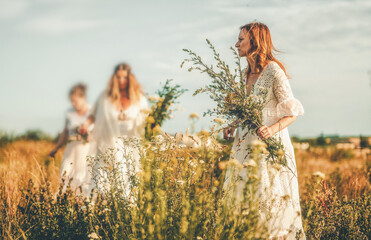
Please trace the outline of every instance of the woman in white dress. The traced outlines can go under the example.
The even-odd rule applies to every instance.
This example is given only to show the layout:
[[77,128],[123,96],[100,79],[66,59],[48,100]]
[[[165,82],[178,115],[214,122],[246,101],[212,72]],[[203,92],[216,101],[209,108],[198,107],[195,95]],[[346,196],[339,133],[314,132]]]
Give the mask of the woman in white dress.
[[89,144],[78,132],[79,126],[86,121],[90,107],[86,100],[86,86],[83,84],[77,84],[71,88],[69,95],[70,100],[73,107],[67,110],[65,119],[65,126],[54,149],[49,154],[52,158],[56,154],[60,147],[66,142],[68,142],[64,153],[62,164],[60,170],[60,175],[64,180],[63,192],[65,190],[70,180],[71,182],[70,187],[78,193],[80,193],[86,196],[89,186],[89,182],[86,181],[88,172],[88,167],[86,159],[89,149]]
[[[104,164],[99,157],[100,154],[104,154],[113,149],[116,161],[119,163],[122,174],[124,178],[124,182],[128,182],[128,175],[134,174],[133,171],[137,171],[139,167],[138,158],[139,158],[137,150],[125,144],[121,138],[140,138],[144,136],[146,115],[142,110],[147,108],[148,104],[141,87],[133,74],[129,65],[125,63],[123,63],[116,66],[108,84],[107,89],[102,92],[92,109],[91,114],[85,123],[81,126],[80,130],[84,131],[90,124],[94,123],[94,129],[92,133],[91,150],[89,155],[96,156],[95,163],[92,170],[93,174],[93,178],[91,181],[90,190],[94,189],[99,190],[99,176],[97,181],[96,174],[105,175],[101,171]],[[134,169],[128,169],[127,163],[129,161],[136,161]],[[129,190],[129,187],[126,187],[126,194]]]
[[[246,82],[248,94],[259,96],[261,89],[266,89],[268,92],[267,98],[263,112],[263,126],[257,131],[257,135],[253,134],[244,135],[248,130],[238,127],[233,146],[234,156],[241,164],[249,160],[247,148],[255,141],[259,139],[266,139],[272,137],[277,139],[281,138],[284,149],[285,155],[288,161],[288,166],[293,172],[284,167],[279,170],[274,169],[274,167],[265,160],[265,154],[262,154],[257,165],[260,180],[256,196],[259,196],[259,211],[261,218],[267,224],[270,238],[279,239],[295,239],[296,234],[301,234],[300,239],[305,239],[302,223],[298,184],[297,172],[294,152],[287,127],[296,120],[297,116],[302,115],[304,110],[300,101],[294,98],[286,73],[285,69],[281,62],[274,57],[272,53],[274,49],[268,27],[261,23],[255,22],[242,26],[236,45],[240,57],[246,57],[248,64],[244,77]],[[239,174],[240,178],[237,189],[237,197],[242,194],[243,185],[247,177],[247,170],[245,167]],[[224,130],[224,139],[230,139],[233,135],[235,128],[229,127]],[[231,177],[230,172],[227,171],[226,178],[226,184]],[[254,84],[254,92],[251,91]]]

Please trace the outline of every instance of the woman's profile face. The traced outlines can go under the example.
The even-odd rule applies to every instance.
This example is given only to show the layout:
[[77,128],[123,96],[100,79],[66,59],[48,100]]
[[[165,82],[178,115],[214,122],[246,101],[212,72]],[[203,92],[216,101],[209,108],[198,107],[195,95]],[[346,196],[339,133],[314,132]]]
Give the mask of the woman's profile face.
[[118,82],[118,83],[120,90],[123,90],[127,88],[128,82],[128,71],[124,70],[118,70],[116,73],[116,79]]
[[235,46],[237,49],[240,57],[244,57],[248,55],[247,54],[251,46],[250,45],[250,39],[249,39],[247,31],[244,29],[242,29],[239,34],[237,44],[236,42]]
[[84,109],[86,103],[86,99],[85,96],[79,96],[78,94],[74,94],[70,96],[70,100],[72,105],[76,111],[79,111]]

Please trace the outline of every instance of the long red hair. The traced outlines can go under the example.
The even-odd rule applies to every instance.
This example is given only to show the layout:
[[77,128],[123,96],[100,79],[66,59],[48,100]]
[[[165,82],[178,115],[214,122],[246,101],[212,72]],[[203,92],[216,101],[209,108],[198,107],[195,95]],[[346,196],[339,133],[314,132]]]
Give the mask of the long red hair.
[[107,95],[110,99],[112,103],[119,103],[120,99],[120,91],[118,82],[116,76],[117,71],[122,70],[127,71],[128,75],[127,80],[128,80],[127,89],[126,87],[127,95],[132,103],[136,103],[140,101],[140,96],[143,95],[142,87],[136,79],[134,75],[131,71],[131,67],[127,64],[125,63],[121,63],[116,66],[113,73],[112,77],[111,77],[107,87]]
[[[273,61],[277,63],[281,67],[287,76],[286,70],[282,63],[274,57],[273,52],[278,52],[273,45],[269,28],[265,24],[258,22],[253,22],[240,27],[240,30],[245,29],[250,40],[250,48],[247,54],[247,59],[253,59],[259,72],[261,72],[266,65],[267,65],[269,61]],[[249,74],[251,71],[250,66],[247,70],[246,74]]]

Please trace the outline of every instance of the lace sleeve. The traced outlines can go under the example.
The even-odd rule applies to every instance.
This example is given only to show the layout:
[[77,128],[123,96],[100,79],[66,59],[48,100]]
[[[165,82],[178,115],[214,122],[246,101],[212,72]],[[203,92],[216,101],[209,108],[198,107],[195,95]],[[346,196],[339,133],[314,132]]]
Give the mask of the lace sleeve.
[[280,118],[287,116],[294,116],[292,115],[298,116],[304,114],[304,110],[302,105],[300,101],[294,97],[291,88],[289,81],[283,70],[277,65],[274,69],[273,89],[275,97],[276,97],[278,102],[277,107],[277,113]]

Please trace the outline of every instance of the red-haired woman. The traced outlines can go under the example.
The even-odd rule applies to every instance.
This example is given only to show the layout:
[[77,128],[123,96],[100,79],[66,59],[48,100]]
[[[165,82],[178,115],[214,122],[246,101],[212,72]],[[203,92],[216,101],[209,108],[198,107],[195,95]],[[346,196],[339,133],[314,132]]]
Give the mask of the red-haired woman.
[[[90,124],[94,123],[94,129],[92,132],[91,148],[90,155],[98,155],[106,152],[110,149],[115,149],[115,156],[123,168],[121,169],[123,177],[127,180],[127,174],[135,174],[133,173],[128,173],[126,167],[128,159],[123,156],[127,148],[120,138],[125,137],[131,138],[136,137],[142,137],[144,134],[145,115],[142,110],[147,108],[147,101],[140,85],[133,74],[129,65],[125,63],[121,63],[116,66],[106,89],[101,94],[92,109],[91,114],[85,123],[81,126],[80,131],[84,132]],[[93,178],[90,190],[94,188],[100,188],[100,183],[96,181],[96,174],[101,174],[99,164],[93,170]],[[98,158],[96,161],[100,161]]]
[[[235,46],[238,50],[240,57],[246,57],[248,65],[244,75],[248,94],[259,96],[260,92],[264,89],[268,91],[267,99],[263,111],[263,126],[257,131],[257,135],[253,134],[246,134],[247,129],[238,128],[236,134],[233,147],[234,153],[234,158],[238,160],[241,164],[249,160],[247,149],[249,145],[254,145],[259,138],[264,139],[272,137],[281,139],[289,166],[293,172],[283,167],[276,169],[267,162],[263,153],[257,165],[260,179],[260,183],[257,195],[260,197],[259,205],[260,213],[263,218],[269,214],[273,214],[272,218],[266,220],[269,231],[270,238],[275,237],[281,239],[294,239],[297,233],[301,234],[301,239],[305,239],[302,224],[297,174],[294,152],[287,127],[296,120],[297,116],[303,115],[304,111],[302,104],[293,96],[284,65],[273,56],[274,48],[268,27],[264,24],[258,22],[254,22],[241,27],[238,40]],[[224,138],[228,139],[231,138],[235,129],[227,127],[224,131]],[[242,199],[243,189],[243,180],[237,186],[237,199]],[[247,171],[244,169],[239,173],[242,180],[246,179]],[[227,187],[232,176],[227,171],[226,182]],[[253,86],[255,91],[251,92]]]

